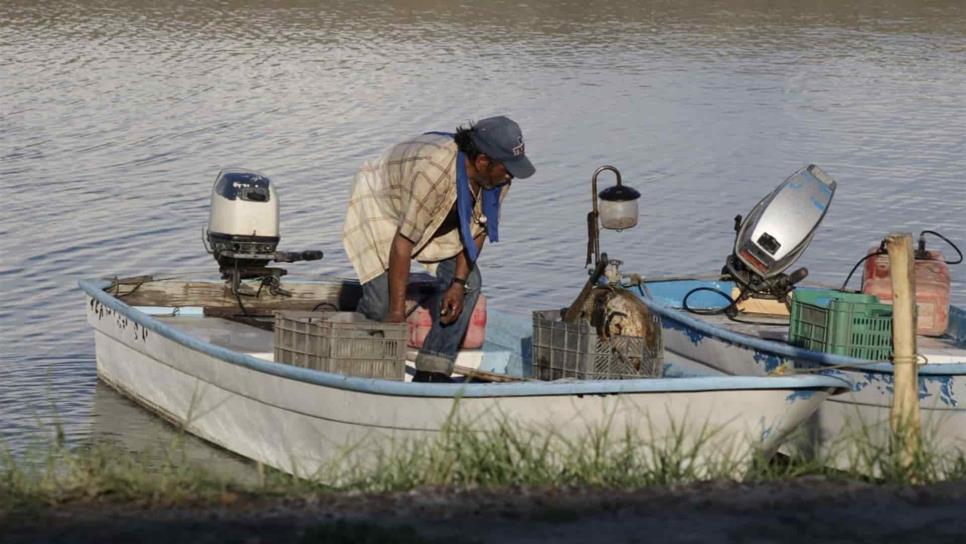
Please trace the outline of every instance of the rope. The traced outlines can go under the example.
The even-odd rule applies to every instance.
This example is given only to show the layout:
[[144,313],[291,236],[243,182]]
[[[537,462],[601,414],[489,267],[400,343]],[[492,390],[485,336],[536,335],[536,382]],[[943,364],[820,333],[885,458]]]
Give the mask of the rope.
[[916,364],[918,361],[918,355],[914,355],[910,356],[893,356],[893,365],[906,364]]
[[[132,295],[144,284],[154,279],[149,276],[138,276],[133,278],[123,279],[116,276],[113,279],[111,284],[106,291],[116,297],[126,297]],[[122,294],[119,289],[123,285],[133,285],[135,286],[129,291]]]

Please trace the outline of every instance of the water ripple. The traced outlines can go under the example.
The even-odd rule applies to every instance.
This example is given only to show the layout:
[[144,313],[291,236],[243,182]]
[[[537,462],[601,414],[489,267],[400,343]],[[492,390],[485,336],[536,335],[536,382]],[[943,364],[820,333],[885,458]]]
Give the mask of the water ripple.
[[[492,305],[520,313],[567,304],[586,276],[583,270],[590,175],[599,163],[614,163],[643,195],[640,227],[623,233],[603,233],[602,247],[634,269],[653,274],[717,271],[732,241],[731,222],[789,174],[807,163],[818,163],[841,183],[827,219],[802,261],[819,281],[839,282],[857,258],[889,231],[934,229],[966,244],[966,199],[959,197],[966,158],[966,13],[956,2],[862,1],[851,3],[772,1],[764,11],[744,1],[614,1],[605,8],[582,1],[484,1],[466,5],[437,0],[368,3],[286,0],[265,6],[247,2],[5,1],[0,6],[0,179],[7,191],[0,223],[0,283],[8,299],[0,314],[0,441],[12,442],[59,417],[71,440],[91,436],[95,376],[92,337],[84,318],[78,278],[187,270],[214,272],[214,263],[200,245],[211,184],[218,169],[231,165],[260,169],[279,183],[284,247],[324,249],[324,261],[292,266],[293,275],[352,274],[338,236],[354,169],[400,137],[505,112],[522,122],[538,175],[515,182],[503,212],[502,242],[488,246],[481,260]],[[966,266],[953,267],[953,300],[966,305]]]

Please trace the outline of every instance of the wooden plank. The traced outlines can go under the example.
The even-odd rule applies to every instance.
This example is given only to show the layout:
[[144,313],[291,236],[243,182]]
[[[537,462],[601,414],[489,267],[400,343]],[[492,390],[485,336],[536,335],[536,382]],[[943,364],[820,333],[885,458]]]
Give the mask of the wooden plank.
[[504,382],[531,381],[531,379],[520,377],[511,376],[504,374],[489,372],[458,365],[454,365],[454,373],[462,375],[470,379],[475,379],[487,382]]
[[[737,309],[741,312],[749,314],[758,314],[770,316],[781,316],[788,317],[790,314],[788,306],[782,301],[771,299],[757,298],[752,296],[736,303]],[[741,295],[741,289],[737,287],[733,287],[731,294],[731,298],[736,300]]]
[[115,280],[107,291],[131,306],[199,306],[207,309],[239,307],[238,297],[246,309],[259,313],[277,309],[289,309],[310,310],[336,307],[341,310],[354,310],[361,295],[361,288],[355,280],[334,280],[330,283],[283,283],[282,287],[290,292],[291,296],[272,295],[267,288],[254,296],[257,288],[245,283],[244,288],[253,295],[236,297],[224,282],[196,281],[176,279],[155,279],[149,276]]

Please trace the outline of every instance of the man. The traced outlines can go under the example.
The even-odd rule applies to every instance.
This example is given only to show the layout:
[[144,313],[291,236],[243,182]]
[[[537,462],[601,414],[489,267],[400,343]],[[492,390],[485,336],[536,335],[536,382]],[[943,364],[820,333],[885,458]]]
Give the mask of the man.
[[517,123],[503,116],[484,119],[467,127],[460,127],[455,134],[427,133],[392,146],[375,162],[365,164],[355,177],[343,232],[344,247],[362,285],[363,294],[357,310],[370,319],[391,322],[403,322],[406,318],[405,297],[412,259],[419,261],[435,273],[443,293],[432,311],[433,325],[415,361],[417,371],[413,381],[447,382],[481,288],[481,276],[475,264],[486,238],[498,242],[499,208],[513,178],[527,178],[536,171],[526,156],[522,134]]

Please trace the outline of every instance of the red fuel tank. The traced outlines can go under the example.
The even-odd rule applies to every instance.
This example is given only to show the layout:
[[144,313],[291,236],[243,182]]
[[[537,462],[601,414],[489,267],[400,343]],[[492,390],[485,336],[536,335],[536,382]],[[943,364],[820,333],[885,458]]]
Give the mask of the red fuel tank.
[[[950,275],[948,266],[939,251],[928,250],[925,255],[917,255],[914,266],[917,314],[917,334],[931,336],[940,336],[944,334],[948,325],[950,296]],[[882,303],[891,303],[892,297],[891,271],[888,255],[882,254],[869,258],[865,265],[861,292],[877,296]],[[869,253],[877,252],[879,247],[873,247]]]
[[[432,318],[429,308],[436,304],[435,297],[418,306],[407,318],[409,329],[409,337],[408,346],[416,348],[421,348],[432,326]],[[486,297],[481,293],[472,312],[469,325],[461,345],[461,349],[478,349],[483,345],[487,318],[486,313]]]

